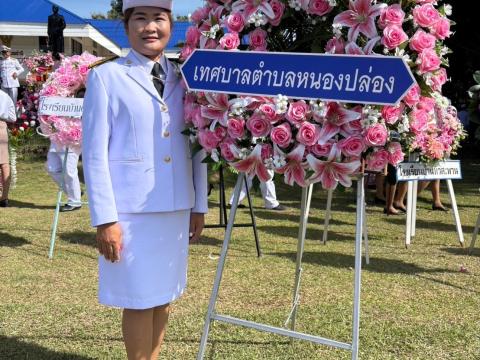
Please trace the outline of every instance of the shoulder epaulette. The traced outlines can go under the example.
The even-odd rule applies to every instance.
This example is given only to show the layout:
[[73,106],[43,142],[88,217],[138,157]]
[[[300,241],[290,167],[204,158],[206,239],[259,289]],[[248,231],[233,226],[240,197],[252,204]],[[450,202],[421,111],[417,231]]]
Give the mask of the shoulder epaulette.
[[119,56],[115,55],[113,56],[104,58],[93,63],[89,65],[89,69],[91,69],[95,67],[99,66],[105,63],[115,60],[119,58]]

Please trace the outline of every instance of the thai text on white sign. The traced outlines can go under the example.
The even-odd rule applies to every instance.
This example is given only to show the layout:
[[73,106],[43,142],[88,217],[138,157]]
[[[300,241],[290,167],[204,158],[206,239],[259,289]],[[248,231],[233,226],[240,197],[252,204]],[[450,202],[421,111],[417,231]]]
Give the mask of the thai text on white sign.
[[434,180],[441,179],[439,180],[452,179],[462,179],[461,164],[459,160],[449,160],[445,161],[440,161],[432,164],[428,164],[419,162],[406,162],[400,163],[397,167],[397,177],[398,181],[423,180]]
[[50,116],[58,116],[79,118],[82,117],[83,111],[83,98],[51,97],[41,97],[39,105],[39,115]]

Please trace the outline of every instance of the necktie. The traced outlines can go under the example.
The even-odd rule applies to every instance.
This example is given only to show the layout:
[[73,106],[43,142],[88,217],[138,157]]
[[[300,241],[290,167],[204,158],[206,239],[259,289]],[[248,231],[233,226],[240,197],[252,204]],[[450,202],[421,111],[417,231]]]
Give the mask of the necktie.
[[153,67],[151,74],[153,77],[153,83],[156,89],[160,96],[161,97],[163,97],[164,84],[161,78],[164,72],[163,71],[160,64],[156,62]]

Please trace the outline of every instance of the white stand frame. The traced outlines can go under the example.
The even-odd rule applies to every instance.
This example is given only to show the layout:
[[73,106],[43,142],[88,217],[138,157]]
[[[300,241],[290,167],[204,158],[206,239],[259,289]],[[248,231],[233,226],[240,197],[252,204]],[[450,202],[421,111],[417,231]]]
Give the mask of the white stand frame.
[[301,215],[298,239],[296,275],[294,290],[293,307],[287,322],[291,321],[291,329],[282,328],[254,322],[215,313],[215,309],[227,254],[238,204],[238,200],[244,179],[243,174],[239,174],[235,187],[233,203],[230,214],[212,291],[200,344],[197,360],[202,360],[205,354],[210,328],[213,321],[219,321],[285,336],[295,339],[299,339],[347,350],[351,352],[351,360],[358,360],[359,342],[361,277],[362,257],[362,239],[365,211],[364,207],[365,201],[364,176],[360,175],[357,185],[357,205],[356,222],[355,255],[354,298],[353,313],[352,340],[351,344],[295,331],[296,315],[299,303],[298,295],[302,270],[301,263],[304,249],[305,237],[311,198],[311,187],[302,189]]
[[[417,203],[418,183],[417,179],[412,181],[408,181],[407,188],[407,202],[406,223],[405,246],[407,249],[411,244],[412,237],[415,237],[416,233],[416,221]],[[452,206],[452,211],[456,227],[459,242],[462,247],[464,247],[464,236],[455,195],[451,178],[446,180],[446,181]],[[418,161],[418,158],[416,154],[409,154],[409,161]]]
[[[69,148],[67,147],[64,153],[64,158],[62,168],[62,174],[61,185],[57,194],[57,201],[55,210],[54,214],[54,218],[52,226],[52,230],[51,234],[49,251],[48,258],[53,259],[54,250],[56,239],[56,237],[60,212],[60,206],[67,204],[62,201],[62,196],[64,192],[65,182],[65,175],[66,171]],[[88,202],[79,202],[83,205],[88,205]]]

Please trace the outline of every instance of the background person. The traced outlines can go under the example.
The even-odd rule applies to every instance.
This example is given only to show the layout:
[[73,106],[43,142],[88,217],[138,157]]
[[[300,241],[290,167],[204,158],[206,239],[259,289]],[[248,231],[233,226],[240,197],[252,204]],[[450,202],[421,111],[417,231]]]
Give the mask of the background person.
[[2,188],[0,200],[0,207],[8,207],[8,197],[11,179],[10,174],[9,154],[8,139],[7,126],[5,122],[16,122],[16,115],[15,106],[11,98],[4,92],[0,90],[0,156],[1,184]]
[[83,163],[92,223],[97,229],[97,243],[100,254],[99,261],[99,302],[105,305],[123,308],[122,330],[128,359],[157,359],[163,340],[169,315],[169,304],[183,294],[186,284],[189,240],[196,243],[204,226],[204,213],[208,212],[207,191],[207,167],[202,162],[206,152],[200,152],[192,159],[188,139],[181,133],[185,128],[183,103],[184,91],[175,67],[163,54],[170,37],[173,24],[171,0],[123,0],[124,23],[132,50],[126,57],[109,62],[91,70],[88,78],[83,117]]
[[1,89],[8,94],[14,103],[15,104],[17,103],[19,83],[19,75],[24,72],[24,68],[20,64],[17,59],[11,57],[11,49],[4,45],[1,48],[2,57],[3,57],[0,61],[0,67]]

